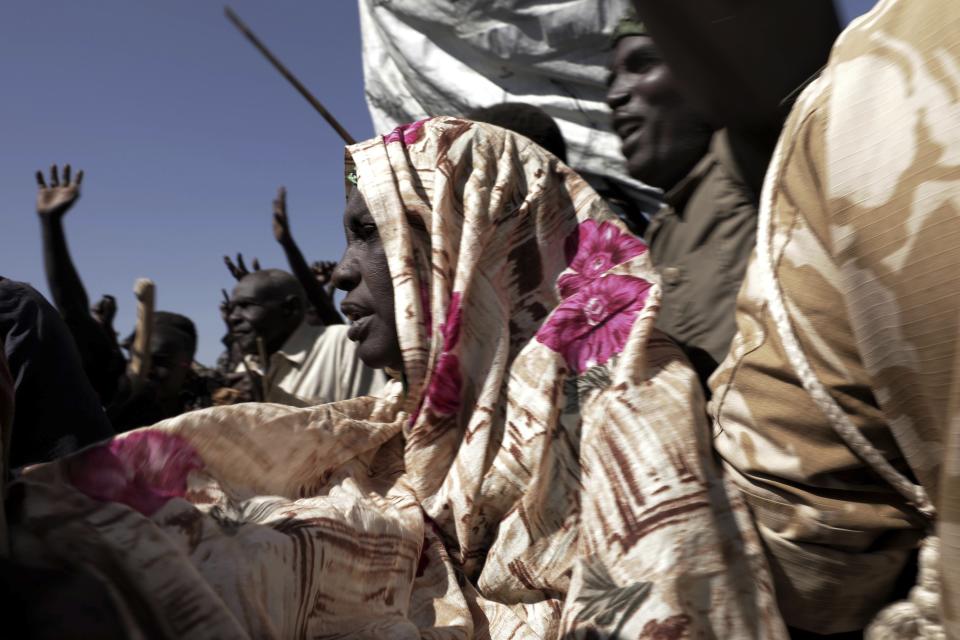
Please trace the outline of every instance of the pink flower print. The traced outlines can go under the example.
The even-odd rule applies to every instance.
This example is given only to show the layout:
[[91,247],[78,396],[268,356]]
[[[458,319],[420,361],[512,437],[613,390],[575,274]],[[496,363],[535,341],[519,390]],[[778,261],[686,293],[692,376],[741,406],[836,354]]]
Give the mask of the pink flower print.
[[575,373],[580,373],[594,366],[605,364],[612,356],[622,351],[637,316],[644,307],[651,284],[644,279],[621,275],[608,275],[589,282],[561,303],[554,311],[535,336],[537,340],[564,357],[569,368]]
[[446,416],[455,414],[459,409],[461,404],[462,376],[458,357],[454,354],[444,353],[440,357],[428,388],[427,401],[432,412],[438,415]]
[[161,432],[144,430],[86,449],[67,461],[67,475],[72,484],[89,497],[104,502],[119,502],[150,516],[172,498],[185,496],[187,486],[187,477],[190,471],[203,468],[203,461],[194,448],[182,437]]
[[459,341],[462,318],[461,292],[454,292],[451,297],[446,322],[440,327],[443,338],[443,346],[427,390],[426,401],[433,412],[438,415],[453,415],[459,410],[461,402],[462,380],[459,358],[453,352]]
[[460,327],[462,320],[462,307],[461,302],[462,294],[459,292],[454,292],[451,296],[446,322],[441,327],[441,333],[444,339],[442,352],[449,352],[459,343]]
[[559,278],[558,285],[562,297],[567,298],[586,285],[613,267],[628,261],[646,251],[647,247],[643,241],[627,233],[622,233],[615,224],[605,221],[598,224],[593,220],[585,220],[568,237],[565,244],[565,251],[569,267],[573,273],[567,273]]
[[409,124],[399,126],[389,133],[383,136],[383,140],[384,144],[388,144],[394,142],[402,141],[404,145],[410,145],[417,141],[423,126],[430,118],[426,118]]

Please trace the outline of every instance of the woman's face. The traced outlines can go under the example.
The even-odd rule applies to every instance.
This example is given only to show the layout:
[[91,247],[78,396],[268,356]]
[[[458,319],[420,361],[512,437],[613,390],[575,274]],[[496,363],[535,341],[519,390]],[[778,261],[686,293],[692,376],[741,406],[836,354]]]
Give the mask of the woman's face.
[[338,289],[348,292],[341,304],[342,311],[352,322],[347,336],[358,345],[359,358],[369,367],[402,370],[403,364],[396,327],[393,286],[384,249],[374,220],[358,190],[353,188],[349,196],[343,219],[346,241],[346,249],[333,274],[333,282]]

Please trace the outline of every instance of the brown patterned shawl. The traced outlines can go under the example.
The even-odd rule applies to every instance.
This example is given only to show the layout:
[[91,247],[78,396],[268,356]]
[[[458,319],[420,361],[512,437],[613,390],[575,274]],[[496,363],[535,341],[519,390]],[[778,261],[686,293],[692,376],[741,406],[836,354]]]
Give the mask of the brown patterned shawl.
[[652,328],[660,294],[643,243],[628,234],[595,193],[571,169],[524,138],[487,125],[441,117],[347,148],[348,163],[377,223],[394,281],[398,330],[405,364],[404,383],[393,381],[382,399],[363,398],[300,410],[266,403],[199,410],[26,471],[15,486],[10,529],[13,554],[21,560],[87,568],[111,587],[131,631],[159,637],[472,638],[643,637],[784,638],[763,556],[745,507],[716,471],[698,381],[674,344]]

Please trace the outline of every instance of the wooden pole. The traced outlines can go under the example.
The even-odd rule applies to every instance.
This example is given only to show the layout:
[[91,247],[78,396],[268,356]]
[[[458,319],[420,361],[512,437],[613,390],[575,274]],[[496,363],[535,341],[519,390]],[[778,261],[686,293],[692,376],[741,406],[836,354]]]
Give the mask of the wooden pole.
[[132,379],[132,384],[135,390],[141,388],[146,381],[151,365],[151,356],[150,345],[153,329],[153,321],[155,302],[155,285],[153,280],[142,278],[135,281],[134,292],[137,299],[137,315],[134,341],[131,350],[131,356],[129,364],[129,372]]
[[229,6],[225,6],[224,11],[226,16],[236,27],[272,64],[317,111],[335,130],[347,145],[355,144],[355,140],[336,119],[310,92],[272,53],[246,25]]

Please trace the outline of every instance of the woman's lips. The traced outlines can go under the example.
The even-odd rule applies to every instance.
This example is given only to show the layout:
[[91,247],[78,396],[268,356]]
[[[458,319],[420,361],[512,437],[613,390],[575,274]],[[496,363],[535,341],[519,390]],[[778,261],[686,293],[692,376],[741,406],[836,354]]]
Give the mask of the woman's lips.
[[354,321],[350,324],[347,335],[348,339],[355,342],[359,341],[365,336],[369,323],[373,316],[372,315],[368,315]]

